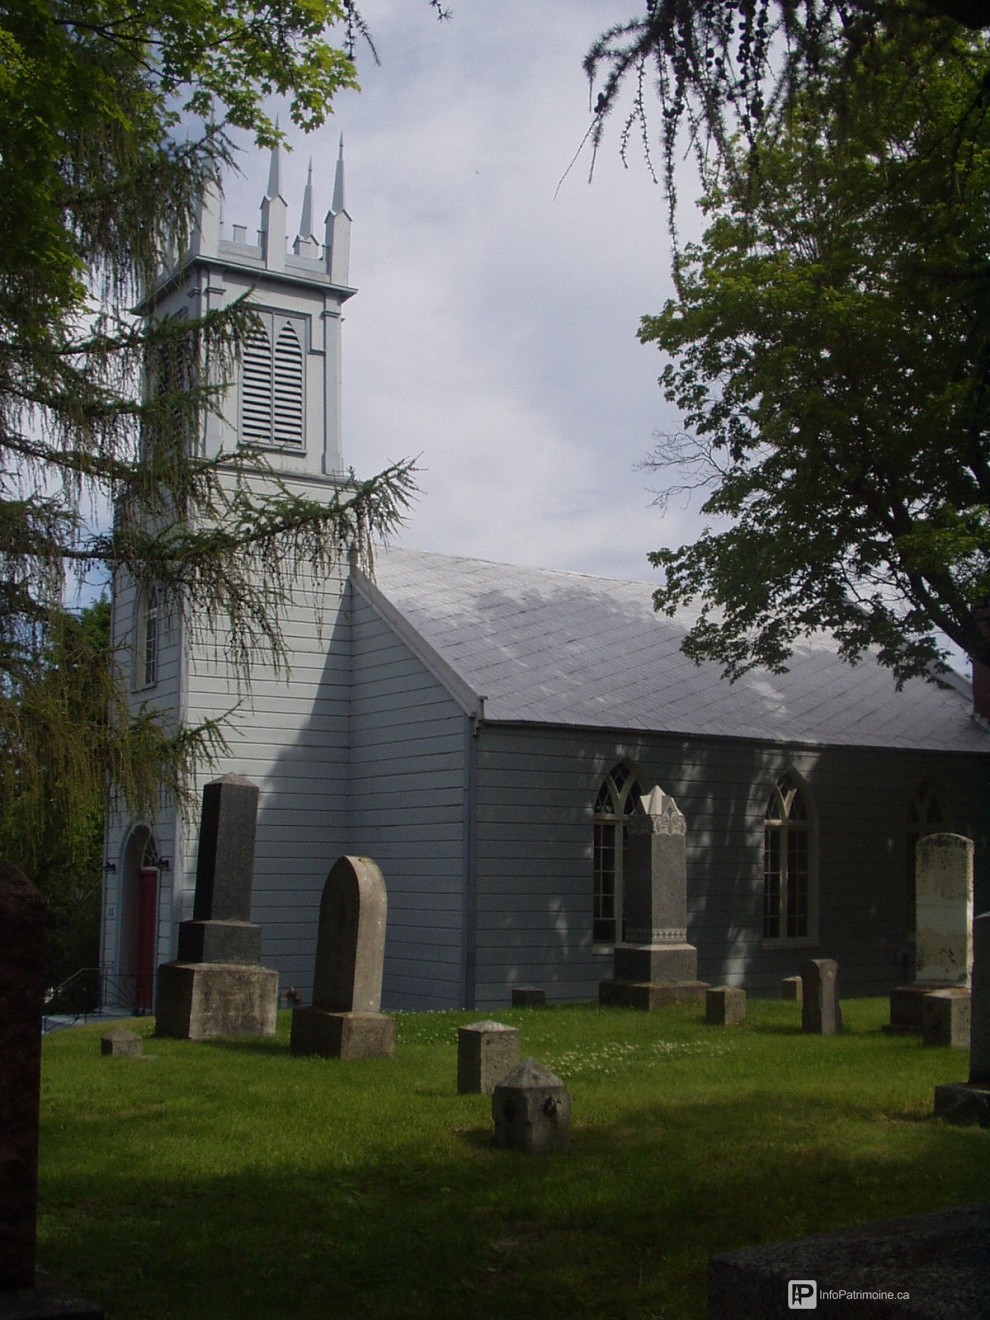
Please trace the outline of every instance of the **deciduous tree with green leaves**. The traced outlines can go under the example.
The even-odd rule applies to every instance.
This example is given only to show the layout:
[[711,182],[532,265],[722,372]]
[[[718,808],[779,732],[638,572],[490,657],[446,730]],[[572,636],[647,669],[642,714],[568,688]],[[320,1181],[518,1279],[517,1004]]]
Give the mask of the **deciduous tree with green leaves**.
[[676,257],[677,296],[641,324],[640,337],[664,353],[662,392],[683,416],[685,434],[663,437],[649,466],[685,470],[710,490],[703,510],[733,520],[724,531],[709,527],[694,544],[650,556],[666,577],[655,604],[668,612],[697,597],[704,607],[685,647],[694,657],[716,659],[731,677],[754,665],[783,667],[797,638],[821,628],[831,631],[850,660],[874,646],[899,679],[944,669],[943,634],[976,660],[990,661],[985,615],[990,589],[990,52],[986,37],[916,21],[870,43],[851,64],[839,45],[822,45],[817,71],[781,111],[730,144],[705,176],[706,233]]
[[[128,309],[151,290],[165,254],[184,245],[198,198],[232,161],[231,129],[246,130],[261,144],[274,144],[281,136],[268,111],[277,96],[294,124],[309,130],[326,120],[336,93],[356,86],[353,44],[366,30],[353,0],[11,0],[0,7],[0,191],[5,209],[0,271],[0,808],[2,852],[39,875],[69,844],[92,806],[92,785],[111,779],[135,812],[153,807],[160,788],[180,793],[190,767],[222,733],[215,725],[176,730],[146,710],[133,715],[101,649],[63,613],[67,583],[92,570],[125,569],[140,586],[154,584],[167,607],[222,620],[235,655],[282,655],[280,614],[294,587],[289,566],[300,553],[320,571],[349,547],[395,526],[411,489],[411,466],[402,463],[366,482],[342,482],[329,503],[310,502],[283,489],[261,501],[245,477],[261,461],[243,453],[198,460],[186,442],[195,418],[217,404],[252,312],[240,304],[199,321],[132,318]],[[98,739],[79,714],[80,684],[105,701],[108,717]],[[49,829],[54,795],[65,827],[54,854]]]

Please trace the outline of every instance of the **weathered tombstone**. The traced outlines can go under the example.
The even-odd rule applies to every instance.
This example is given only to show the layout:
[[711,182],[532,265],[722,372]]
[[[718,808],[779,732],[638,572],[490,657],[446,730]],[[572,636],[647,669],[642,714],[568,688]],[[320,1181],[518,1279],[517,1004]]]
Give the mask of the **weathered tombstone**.
[[782,979],[781,984],[781,1000],[802,1003],[803,987],[803,983],[800,976],[791,976]]
[[41,896],[16,866],[0,861],[0,1127],[0,1314],[40,1320],[66,1315],[77,1320],[102,1320],[103,1310],[73,1296],[54,1280],[36,1271],[37,1231],[38,1145],[46,911]]
[[959,1124],[978,1124],[982,1127],[990,1127],[990,911],[976,918],[973,924],[973,947],[969,1083],[935,1087],[934,1111],[937,1116]]
[[457,1089],[460,1094],[474,1093],[491,1094],[496,1086],[519,1063],[519,1033],[517,1029],[488,1019],[458,1029],[458,1056]]
[[802,969],[802,1029],[805,1033],[828,1035],[840,1033],[842,1029],[842,1018],[837,986],[837,963],[831,959],[813,959],[805,963]]
[[345,856],[338,859],[328,876],[321,899],[312,1006],[293,1009],[289,1049],[295,1054],[345,1058],[388,1058],[394,1053],[395,1021],[380,1012],[388,897],[380,868],[370,858]]
[[922,1015],[922,1043],[927,1046],[949,1046],[955,1048],[969,1048],[971,1019],[971,994],[964,987],[931,991],[924,996]]
[[233,1035],[267,1036],[275,1033],[279,974],[260,965],[261,930],[250,919],[258,790],[248,779],[230,774],[206,784],[203,795],[193,920],[180,923],[176,961],[159,967],[156,1007],[156,1035],[198,1040]]
[[546,1005],[546,990],[540,987],[530,986],[517,986],[512,989],[511,999],[512,1007],[541,1007]]
[[973,875],[974,847],[972,840],[956,834],[941,833],[924,836],[917,842],[915,876],[915,978],[912,984],[895,988],[890,994],[890,1020],[888,1030],[894,1032],[920,1032],[922,1024],[922,1000],[933,989],[969,986],[972,961]]
[[706,1024],[711,1025],[738,1025],[746,1019],[746,992],[740,988],[723,986],[708,989],[706,993]]
[[925,1214],[872,1223],[791,1241],[751,1247],[713,1257],[709,1262],[707,1320],[790,1320],[797,1314],[853,1320],[976,1320],[987,1315],[987,1262],[990,1257],[990,1205],[952,1207]]
[[129,1029],[122,1027],[115,1027],[101,1037],[101,1055],[108,1057],[142,1057],[143,1043],[141,1037]]
[[565,1149],[569,1143],[569,1130],[571,1107],[570,1096],[562,1080],[533,1059],[523,1061],[494,1088],[492,1099],[492,1111],[497,1145],[529,1154],[542,1154]]
[[704,999],[708,984],[697,980],[697,949],[687,942],[686,823],[674,800],[657,787],[641,799],[642,809],[628,819],[625,859],[625,940],[613,948],[613,979],[599,983],[599,1003],[653,1009],[676,1001]]

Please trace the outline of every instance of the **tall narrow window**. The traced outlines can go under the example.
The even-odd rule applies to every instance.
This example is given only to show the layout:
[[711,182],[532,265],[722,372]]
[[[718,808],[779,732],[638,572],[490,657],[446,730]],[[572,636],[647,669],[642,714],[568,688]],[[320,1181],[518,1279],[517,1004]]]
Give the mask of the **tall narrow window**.
[[158,588],[154,587],[144,593],[139,614],[138,661],[138,682],[140,686],[153,686],[158,682],[161,633],[161,595]]
[[593,938],[595,942],[612,943],[623,937],[623,854],[627,820],[635,809],[642,793],[631,769],[625,762],[619,762],[606,777],[594,805],[593,866]]
[[288,318],[262,312],[242,343],[241,370],[241,440],[247,443],[265,445],[302,446],[304,439],[304,363],[301,339],[301,326]]
[[909,805],[906,841],[906,858],[908,905],[907,935],[912,938],[916,932],[915,881],[917,842],[928,834],[949,830],[948,816],[935,789],[930,783],[923,781],[918,787]]
[[807,938],[812,934],[811,910],[813,895],[812,870],[812,829],[805,795],[795,776],[788,774],[778,781],[771,793],[764,817],[764,910],[763,933],[766,939]]

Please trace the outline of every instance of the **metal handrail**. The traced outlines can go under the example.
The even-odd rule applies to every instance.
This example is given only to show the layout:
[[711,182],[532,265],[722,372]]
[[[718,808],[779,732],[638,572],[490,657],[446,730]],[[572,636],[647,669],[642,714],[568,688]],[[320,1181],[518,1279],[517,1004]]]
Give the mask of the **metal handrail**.
[[[63,1020],[69,1018],[74,1023],[87,1021],[91,1017],[102,1016],[110,999],[125,1003],[133,1000],[137,979],[134,975],[115,973],[106,968],[80,968],[58,985],[46,990],[42,1024],[43,1035],[56,1024],[55,1019]],[[96,978],[96,1005],[92,1008],[75,1009],[69,1006],[63,1012],[57,1009],[58,999],[83,982],[86,977]],[[134,1009],[135,1015],[139,1014],[140,1010]]]

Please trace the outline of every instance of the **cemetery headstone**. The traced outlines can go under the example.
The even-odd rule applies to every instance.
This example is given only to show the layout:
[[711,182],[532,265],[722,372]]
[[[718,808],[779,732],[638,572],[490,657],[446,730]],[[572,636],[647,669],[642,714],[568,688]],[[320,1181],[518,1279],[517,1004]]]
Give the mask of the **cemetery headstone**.
[[108,1057],[141,1057],[143,1052],[143,1043],[141,1037],[129,1029],[122,1027],[115,1027],[101,1037],[101,1055]]
[[708,989],[706,993],[706,1021],[708,1025],[738,1025],[746,1019],[746,993],[742,988],[723,986]]
[[345,856],[338,859],[327,878],[320,907],[312,1006],[293,1009],[289,1049],[295,1054],[345,1058],[383,1058],[394,1054],[395,1020],[380,1012],[388,899],[384,879],[378,866],[368,857]]
[[782,979],[781,986],[781,1000],[801,1003],[802,1000],[803,986],[802,980],[800,976],[791,976]]
[[571,1098],[562,1080],[536,1061],[526,1058],[493,1088],[492,1111],[496,1145],[528,1154],[542,1154],[566,1149],[569,1143]]
[[672,1002],[704,999],[708,984],[697,980],[697,949],[687,942],[686,821],[673,799],[657,787],[641,799],[642,810],[629,817],[625,855],[625,938],[613,947],[613,978],[599,983],[599,1003],[653,1009]]
[[193,919],[180,923],[176,961],[159,967],[156,1003],[156,1035],[198,1040],[233,1035],[267,1036],[275,1033],[279,974],[260,965],[261,931],[250,919],[259,788],[241,776],[230,774],[206,784],[203,793]]
[[973,923],[973,954],[971,1000],[970,1047],[969,1079],[967,1083],[942,1085],[935,1088],[934,1112],[937,1116],[959,1124],[978,1124],[982,1127],[990,1127],[990,911],[977,917]]
[[917,841],[915,869],[915,982],[891,990],[889,1032],[920,1032],[922,1024],[922,1000],[933,989],[969,986],[972,961],[973,880],[974,845],[972,840],[956,834],[942,833],[925,836]]
[[834,1320],[946,1320],[972,1320],[987,1316],[987,1262],[990,1257],[990,1205],[952,1207],[925,1214],[872,1223],[789,1241],[750,1247],[713,1257],[709,1262],[707,1320],[790,1320],[800,1314]]
[[948,1046],[956,1048],[969,1048],[971,1020],[971,996],[969,991],[963,988],[952,988],[932,991],[924,996],[922,1020],[922,1043],[927,1046]]
[[41,896],[19,869],[8,863],[0,863],[0,1062],[5,1080],[0,1091],[0,1143],[0,1289],[25,1288],[34,1285],[36,1254],[37,1169],[41,1048],[41,1019],[44,996],[45,907]]
[[541,1007],[546,1005],[546,991],[542,987],[530,986],[516,986],[512,988],[511,999],[512,1007]]
[[458,1058],[457,1085],[458,1093],[465,1094],[472,1093],[491,1094],[496,1086],[519,1063],[519,1034],[518,1029],[487,1019],[458,1029]]
[[80,1320],[102,1320],[103,1310],[77,1297],[37,1268],[37,1239],[38,1148],[46,910],[40,894],[16,866],[0,861],[0,1116],[0,1316],[22,1317],[26,1320],[52,1320],[59,1315]]
[[828,1035],[842,1033],[842,1018],[837,985],[837,963],[831,959],[813,959],[805,963],[802,969],[802,1029],[805,1033]]

